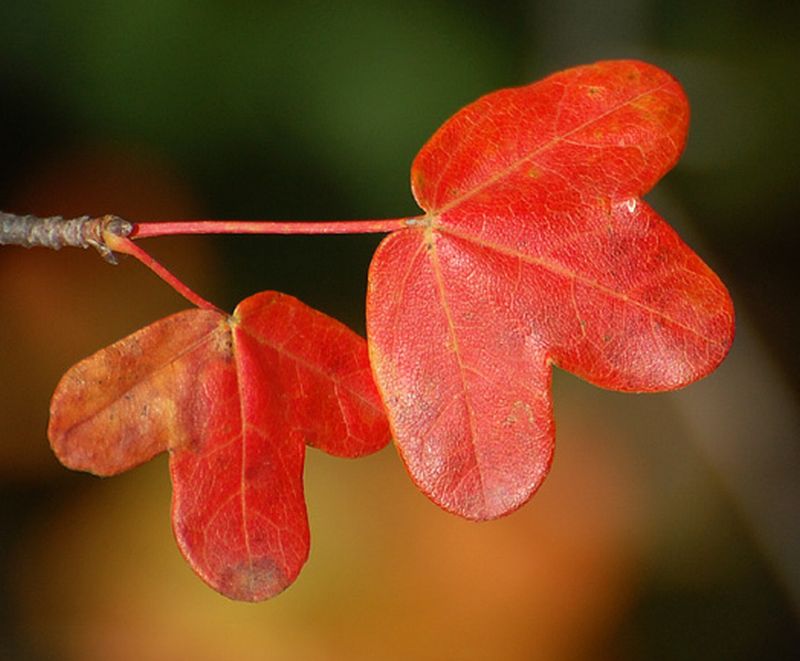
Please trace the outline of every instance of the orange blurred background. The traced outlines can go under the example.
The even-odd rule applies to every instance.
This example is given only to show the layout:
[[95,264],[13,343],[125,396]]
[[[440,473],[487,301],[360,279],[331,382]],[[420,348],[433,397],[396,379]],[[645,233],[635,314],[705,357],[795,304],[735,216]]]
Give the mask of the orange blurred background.
[[[0,249],[0,659],[365,659],[791,659],[800,649],[800,429],[798,410],[800,359],[793,332],[800,322],[795,246],[789,239],[800,208],[795,170],[800,148],[800,6],[792,3],[614,1],[591,6],[574,0],[500,3],[485,1],[224,2],[57,0],[33,3],[10,0],[0,6],[0,209],[17,213],[73,215],[115,213],[132,220],[192,218],[375,218],[417,213],[407,184],[410,160],[429,135],[460,106],[497,87],[529,82],[554,70],[599,59],[640,56],[673,72],[685,85],[693,107],[692,135],[684,159],[649,198],[729,284],[737,306],[738,335],[728,361],[707,380],[672,395],[632,396],[599,391],[562,372],[555,375],[557,450],[552,472],[530,504],[503,520],[475,525],[440,511],[414,489],[392,447],[359,461],[338,460],[309,449],[305,480],[313,539],[311,557],[295,586],[268,603],[240,605],[217,595],[192,574],[174,545],[169,520],[169,483],[165,457],[108,481],[66,471],[51,454],[46,437],[49,397],[62,372],[85,355],[187,304],[132,259],[112,268],[90,252]],[[193,237],[149,240],[145,247],[203,296],[227,308],[263,288],[283,290],[363,331],[365,277],[376,237]]]

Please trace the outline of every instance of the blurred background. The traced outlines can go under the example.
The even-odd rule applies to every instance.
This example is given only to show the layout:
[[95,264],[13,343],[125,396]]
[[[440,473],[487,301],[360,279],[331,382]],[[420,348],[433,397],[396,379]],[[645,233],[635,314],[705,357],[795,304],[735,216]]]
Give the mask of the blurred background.
[[[0,209],[18,213],[79,215],[112,212],[134,220],[183,218],[346,219],[416,215],[408,184],[409,164],[425,140],[455,109],[496,88],[530,82],[555,70],[600,59],[638,56],[668,69],[686,86],[694,114],[686,156],[648,198],[728,283],[737,306],[737,339],[730,357],[715,374],[677,394],[638,396],[601,392],[562,372],[554,377],[558,440],[553,472],[530,504],[503,520],[474,525],[440,511],[414,489],[392,447],[360,461],[337,460],[310,449],[305,477],[313,541],[310,560],[296,584],[271,602],[238,604],[216,594],[192,574],[175,547],[169,523],[170,490],[165,457],[111,480],[66,471],[53,458],[46,439],[48,400],[61,374],[78,359],[162,316],[187,307],[185,302],[132,259],[113,269],[89,252],[0,249],[0,659],[49,660],[138,659],[565,659],[800,659],[800,460],[797,244],[800,87],[800,3],[708,0],[514,1],[376,0],[265,2],[192,0],[1,0],[0,13]],[[195,237],[151,240],[145,246],[202,295],[229,309],[251,292],[283,290],[363,331],[366,268],[379,237]]]

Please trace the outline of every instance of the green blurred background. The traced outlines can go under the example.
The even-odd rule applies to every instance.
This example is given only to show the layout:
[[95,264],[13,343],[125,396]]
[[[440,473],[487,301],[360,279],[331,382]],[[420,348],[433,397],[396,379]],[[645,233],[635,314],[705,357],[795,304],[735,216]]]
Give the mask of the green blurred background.
[[[471,525],[439,510],[416,492],[392,449],[349,463],[309,450],[306,483],[312,531],[311,559],[295,585],[272,601],[256,605],[231,603],[202,584],[181,560],[170,531],[168,476],[164,457],[111,481],[72,473],[56,464],[45,439],[49,398],[60,374],[81,357],[186,304],[131,259],[114,269],[81,251],[0,250],[0,659],[733,659],[800,659],[800,425],[797,417],[800,358],[794,333],[800,324],[795,229],[800,205],[800,2],[645,0],[439,1],[251,2],[240,0],[1,0],[0,13],[0,208],[17,213],[118,214],[134,219],[218,218],[349,219],[417,214],[408,186],[409,163],[428,136],[457,108],[498,87],[527,83],[555,70],[600,59],[637,56],[667,68],[684,83],[694,109],[690,142],[681,163],[649,198],[729,284],[737,306],[738,337],[729,359],[712,377],[679,393],[644,397],[602,392],[560,372],[555,381],[558,444],[553,471],[538,495],[522,510],[500,521]],[[284,290],[363,331],[365,276],[378,237],[193,237],[148,241],[148,248],[205,297],[229,308],[258,289]]]

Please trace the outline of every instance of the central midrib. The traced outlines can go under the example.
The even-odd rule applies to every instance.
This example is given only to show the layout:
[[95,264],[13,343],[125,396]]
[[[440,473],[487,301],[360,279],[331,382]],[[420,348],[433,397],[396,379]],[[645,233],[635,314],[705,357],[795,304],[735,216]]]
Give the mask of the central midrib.
[[231,327],[230,331],[233,342],[233,350],[235,354],[237,387],[239,403],[241,434],[240,497],[240,505],[242,520],[242,531],[249,569],[248,574],[248,591],[253,592],[253,558],[249,535],[248,520],[247,485],[246,473],[247,461],[247,431],[245,403],[245,395],[241,376],[244,370],[240,360],[241,350],[237,347],[236,336]]
[[429,238],[431,248],[431,263],[435,277],[441,305],[448,325],[448,329],[453,345],[453,352],[457,361],[459,374],[464,400],[464,404],[469,422],[469,439],[475,462],[484,509],[488,509],[488,498],[484,478],[481,467],[480,454],[477,443],[477,433],[475,427],[475,415],[471,404],[465,376],[466,367],[461,358],[460,345],[453,317],[447,299],[436,247],[436,238],[431,231]]
[[428,211],[431,216],[438,216],[456,207],[486,188],[506,177],[526,163],[549,150],[562,141],[602,120],[620,110],[636,102],[642,98],[666,88],[671,82],[667,82],[663,84],[641,93],[611,108],[605,112],[575,127],[560,135],[556,136],[533,150],[513,163],[452,200],[438,209]]
[[724,346],[724,342],[717,339],[708,337],[697,330],[673,318],[661,311],[637,300],[624,293],[612,288],[608,287],[593,279],[586,277],[559,264],[523,253],[508,246],[492,242],[458,230],[451,227],[445,227],[438,225],[432,225],[432,230],[438,233],[451,236],[517,259],[569,280],[574,280],[602,293],[638,308],[690,333],[710,344]]

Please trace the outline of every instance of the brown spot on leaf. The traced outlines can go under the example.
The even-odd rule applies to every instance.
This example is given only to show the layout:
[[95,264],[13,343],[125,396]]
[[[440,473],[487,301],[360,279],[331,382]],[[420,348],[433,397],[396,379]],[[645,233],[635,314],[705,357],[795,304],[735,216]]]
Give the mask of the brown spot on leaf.
[[232,319],[221,322],[217,329],[214,330],[210,337],[211,344],[211,348],[217,356],[227,361],[233,358],[233,349],[232,326],[239,321]]
[[245,601],[259,601],[267,599],[283,591],[292,581],[271,557],[260,557],[237,565],[228,567],[220,577],[220,585],[216,587],[227,596],[234,599]]

